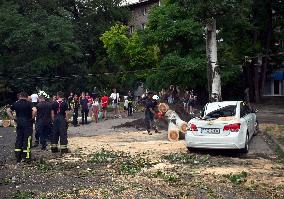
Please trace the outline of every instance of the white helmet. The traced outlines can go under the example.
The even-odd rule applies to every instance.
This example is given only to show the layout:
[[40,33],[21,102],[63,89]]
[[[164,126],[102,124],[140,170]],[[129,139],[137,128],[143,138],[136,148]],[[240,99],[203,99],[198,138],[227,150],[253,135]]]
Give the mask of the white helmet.
[[158,95],[154,95],[152,98],[152,99],[157,100],[159,100],[159,96]]

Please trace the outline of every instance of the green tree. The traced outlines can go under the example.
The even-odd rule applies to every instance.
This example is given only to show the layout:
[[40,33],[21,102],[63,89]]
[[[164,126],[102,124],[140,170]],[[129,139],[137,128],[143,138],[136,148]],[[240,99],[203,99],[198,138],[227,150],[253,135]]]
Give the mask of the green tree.
[[128,27],[124,25],[119,25],[117,24],[104,33],[101,38],[104,44],[104,46],[107,50],[109,56],[113,62],[121,67],[121,69],[128,70],[134,70],[151,68],[156,66],[159,59],[159,50],[156,45],[149,46],[145,46],[140,38],[137,33],[130,35],[128,33]]

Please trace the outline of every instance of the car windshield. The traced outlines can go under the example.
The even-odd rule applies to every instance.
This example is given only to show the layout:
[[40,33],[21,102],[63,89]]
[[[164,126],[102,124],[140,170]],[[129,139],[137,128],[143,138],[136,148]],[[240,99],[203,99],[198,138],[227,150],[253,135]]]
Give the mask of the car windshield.
[[206,115],[203,116],[203,119],[207,120],[210,119],[217,119],[221,117],[231,117],[236,115],[236,105],[228,105],[230,106],[226,106],[216,110],[210,112]]

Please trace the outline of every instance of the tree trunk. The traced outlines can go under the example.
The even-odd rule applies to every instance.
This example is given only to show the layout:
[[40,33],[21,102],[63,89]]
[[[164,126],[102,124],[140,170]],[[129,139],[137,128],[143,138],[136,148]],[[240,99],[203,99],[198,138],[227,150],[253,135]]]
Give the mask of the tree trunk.
[[271,0],[267,0],[267,7],[266,5],[267,11],[267,15],[266,32],[265,50],[265,55],[262,60],[261,80],[260,91],[260,96],[262,99],[264,87],[266,80],[266,76],[268,63],[268,59],[269,53],[271,46],[271,41],[273,28],[272,27],[272,2]]
[[212,21],[208,22],[206,26],[206,49],[208,64],[207,74],[208,78],[209,101],[221,101],[221,83],[220,72],[219,67],[217,63],[217,49],[216,28],[216,20],[212,18]]

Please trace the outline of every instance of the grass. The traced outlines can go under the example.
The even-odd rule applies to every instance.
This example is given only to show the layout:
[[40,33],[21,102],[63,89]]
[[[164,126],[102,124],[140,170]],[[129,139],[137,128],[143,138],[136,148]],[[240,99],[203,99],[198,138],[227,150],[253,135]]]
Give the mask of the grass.
[[96,164],[113,164],[113,167],[117,169],[119,174],[130,174],[132,175],[140,172],[144,168],[149,167],[153,164],[152,162],[151,164],[149,160],[137,155],[138,156],[132,156],[126,153],[122,152],[109,151],[104,149],[101,149],[103,150],[97,152],[92,155],[89,161],[90,162]]
[[233,173],[224,175],[223,176],[228,179],[233,183],[236,184],[240,184],[247,181],[246,180],[246,179],[248,175],[248,173],[244,171],[240,172],[242,173],[235,174],[231,174]]
[[88,161],[95,164],[103,164],[112,163],[117,159],[122,157],[126,155],[122,152],[118,152],[110,151],[103,149],[101,151],[97,152],[92,155],[90,160]]
[[135,157],[130,157],[124,160],[120,163],[119,169],[119,173],[122,174],[130,174],[132,175],[141,172],[143,168],[146,168],[151,166],[153,164],[147,159],[142,158],[144,157],[137,156]]
[[173,182],[171,183],[177,182],[178,178],[179,177],[174,174],[168,174],[163,172],[159,170],[157,172],[153,174],[153,177],[157,178],[161,178],[168,182]]
[[12,179],[10,178],[3,178],[2,180],[1,178],[0,185],[8,185],[13,183]]
[[31,199],[35,197],[35,193],[31,191],[21,191],[17,190],[13,195],[12,198],[17,199]]
[[42,159],[40,159],[40,161],[36,164],[36,168],[41,171],[44,172],[45,172],[49,171],[53,169],[53,166],[50,164],[46,162]]

